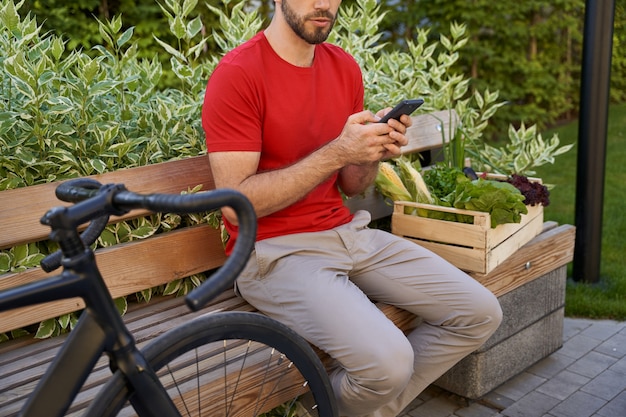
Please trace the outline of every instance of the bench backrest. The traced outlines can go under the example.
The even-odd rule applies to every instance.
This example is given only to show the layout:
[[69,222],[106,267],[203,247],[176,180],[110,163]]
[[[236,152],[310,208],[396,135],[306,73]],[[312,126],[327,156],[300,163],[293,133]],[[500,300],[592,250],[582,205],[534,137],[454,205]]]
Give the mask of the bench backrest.
[[[97,251],[97,261],[113,297],[123,296],[221,266],[225,259],[219,230],[207,225],[199,225],[161,234],[147,239],[134,241],[103,249]],[[206,155],[181,160],[166,162],[142,167],[126,169],[91,177],[103,183],[124,183],[129,190],[146,193],[157,192],[176,194],[201,185],[203,190],[213,189],[214,185]],[[58,182],[0,192],[0,247],[5,248],[25,243],[40,241],[47,238],[48,229],[39,224],[39,220],[46,210],[61,204],[53,194]],[[68,299],[0,313],[0,332],[19,328],[80,309],[84,306],[81,299]],[[39,268],[33,268],[25,271],[0,275],[0,290],[35,281],[49,275]],[[124,217],[112,218],[112,222],[145,214],[135,211]]]
[[[96,255],[99,267],[113,297],[117,298],[221,266],[225,259],[219,230],[207,225],[202,225],[178,229],[142,240],[138,240],[98,250]],[[41,216],[50,208],[63,204],[53,195],[58,183],[50,183],[0,192],[0,250],[46,239],[50,229],[38,223]],[[104,183],[123,183],[129,190],[145,193],[179,193],[202,184],[202,190],[212,190],[214,186],[207,155],[121,170],[90,177]],[[457,124],[455,112],[442,111],[413,117],[413,126],[406,132],[410,143],[402,149],[404,153],[418,152],[442,146],[442,131],[447,134]],[[84,308],[82,299],[67,299],[0,313],[0,333],[23,327]],[[0,291],[49,276],[38,267],[24,271],[0,275]],[[347,204],[352,210],[365,209],[372,211],[375,219],[382,201],[379,196],[373,201],[362,198],[351,199]],[[111,222],[147,214],[136,211],[125,216],[112,218]]]

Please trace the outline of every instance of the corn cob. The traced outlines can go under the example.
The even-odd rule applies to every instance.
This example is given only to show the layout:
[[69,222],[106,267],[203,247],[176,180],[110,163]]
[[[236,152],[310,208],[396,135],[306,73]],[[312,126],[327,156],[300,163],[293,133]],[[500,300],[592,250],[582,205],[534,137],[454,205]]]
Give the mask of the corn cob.
[[400,156],[397,161],[399,167],[405,181],[404,182],[408,184],[406,188],[408,189],[412,197],[412,201],[420,203],[433,204],[433,199],[423,178],[419,171],[406,159]]
[[381,162],[379,168],[376,179],[376,184],[381,194],[395,201],[411,201],[411,195],[403,183],[400,177],[396,172],[391,164],[387,162]]

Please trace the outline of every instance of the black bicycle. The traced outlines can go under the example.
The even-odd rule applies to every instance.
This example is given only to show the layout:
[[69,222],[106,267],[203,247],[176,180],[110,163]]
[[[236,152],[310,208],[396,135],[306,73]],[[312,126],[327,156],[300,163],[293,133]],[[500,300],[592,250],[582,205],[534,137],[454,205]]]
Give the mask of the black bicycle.
[[[318,356],[306,341],[286,326],[261,314],[244,312],[225,312],[203,315],[159,336],[140,351],[117,310],[96,264],[94,252],[89,248],[104,229],[111,215],[122,215],[134,209],[183,214],[211,211],[226,206],[233,208],[237,214],[240,233],[232,254],[221,268],[186,297],[186,304],[195,312],[232,285],[248,259],[254,244],[256,233],[256,217],[249,201],[237,191],[223,189],[202,193],[183,195],[154,194],[142,195],[126,190],[123,185],[104,185],[89,179],[78,179],[62,183],[55,191],[59,199],[73,204],[67,207],[56,207],[47,212],[40,222],[51,227],[50,238],[59,244],[60,250],[42,260],[42,268],[48,271],[64,266],[61,274],[0,293],[0,311],[59,299],[81,297],[86,305],[78,323],[69,335],[57,356],[29,398],[20,415],[31,417],[64,416],[103,352],[107,354],[113,374],[88,407],[86,416],[133,415],[159,417],[195,415],[216,416],[256,416],[265,411],[278,390],[285,389],[285,381],[303,381],[296,391],[301,400],[283,406],[286,415],[337,417],[336,406],[326,371]],[[255,397],[238,398],[241,391],[250,392],[250,387],[242,387],[241,372],[253,372]],[[87,223],[86,229],[80,234],[78,228]]]

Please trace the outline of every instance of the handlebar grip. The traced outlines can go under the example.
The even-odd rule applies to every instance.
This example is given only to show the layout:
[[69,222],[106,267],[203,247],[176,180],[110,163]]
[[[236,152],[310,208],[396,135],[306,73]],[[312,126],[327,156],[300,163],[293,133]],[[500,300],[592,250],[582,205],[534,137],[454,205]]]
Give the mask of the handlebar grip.
[[220,189],[205,194],[211,194],[220,193],[219,203],[220,207],[229,206],[236,212],[239,226],[239,233],[232,252],[223,266],[200,286],[189,293],[186,297],[186,302],[191,310],[197,311],[203,307],[211,300],[233,285],[236,279],[244,268],[254,247],[256,239],[257,221],[254,209],[249,200],[242,194],[233,190]]
[[62,201],[76,203],[96,195],[102,186],[102,184],[94,180],[86,178],[79,178],[77,179],[73,179],[62,183],[55,189],[55,194],[58,199]]

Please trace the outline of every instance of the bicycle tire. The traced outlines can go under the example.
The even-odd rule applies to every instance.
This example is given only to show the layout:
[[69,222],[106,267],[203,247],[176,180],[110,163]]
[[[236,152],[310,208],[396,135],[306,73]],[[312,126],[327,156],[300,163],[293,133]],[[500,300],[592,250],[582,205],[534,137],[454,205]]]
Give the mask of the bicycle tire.
[[[163,382],[177,405],[185,395],[179,395],[182,386],[173,385],[169,379],[171,375],[163,370],[172,369],[186,377],[184,392],[189,397],[193,397],[194,403],[178,407],[182,416],[195,415],[189,412],[200,408],[202,415],[226,417],[235,416],[246,417],[257,416],[272,409],[272,416],[280,415],[272,395],[286,387],[276,388],[282,382],[284,369],[290,369],[290,375],[297,370],[305,381],[298,390],[308,389],[311,395],[304,395],[306,406],[295,402],[288,404],[281,403],[286,416],[336,417],[338,413],[330,382],[323,364],[308,342],[288,327],[272,319],[257,313],[241,312],[225,312],[202,316],[159,336],[142,350],[147,360]],[[128,402],[131,394],[123,376],[118,370],[98,394],[88,409],[87,415],[107,417],[122,415],[134,415],[134,411]],[[257,363],[265,362],[273,367],[254,374],[263,377],[260,381],[270,385],[266,387],[259,385],[257,398],[253,400],[247,396],[245,400],[236,399],[239,379],[225,370],[230,364],[239,366],[244,354],[252,354],[245,358],[247,370],[253,360]],[[199,371],[198,386],[204,383],[201,390],[197,386],[188,390],[189,385],[193,385],[186,372],[181,371],[178,360],[183,361],[185,370],[192,364]],[[215,342],[228,346],[218,355],[223,355],[223,363],[215,364]],[[220,366],[219,372],[223,372],[229,376],[219,388],[214,380]],[[210,405],[199,404],[199,400],[209,396]],[[202,380],[211,372],[210,383]],[[225,352],[240,355],[230,359]],[[246,348],[235,346],[235,343],[246,344]],[[289,385],[289,390],[295,390],[295,386]],[[188,356],[193,350],[195,356]]]

